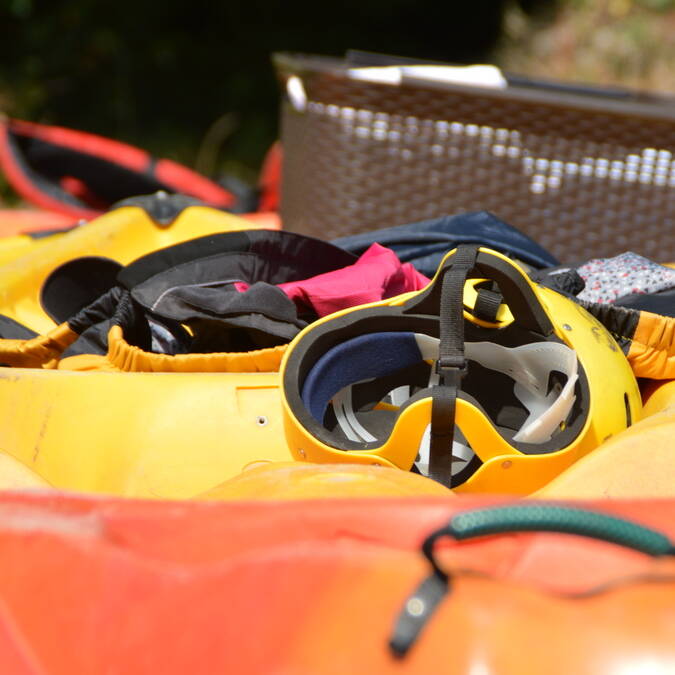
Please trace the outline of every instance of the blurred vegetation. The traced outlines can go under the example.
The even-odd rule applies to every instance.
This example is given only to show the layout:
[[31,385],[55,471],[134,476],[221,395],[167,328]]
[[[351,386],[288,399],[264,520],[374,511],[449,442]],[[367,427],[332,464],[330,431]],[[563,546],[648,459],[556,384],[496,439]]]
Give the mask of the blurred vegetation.
[[529,14],[514,3],[509,6],[505,16],[502,36],[494,53],[494,60],[507,70],[534,76],[606,85],[614,85],[675,94],[675,0],[561,0],[553,5],[532,0],[526,4]]
[[226,156],[244,178],[256,171],[264,153],[277,134],[278,91],[270,61],[271,51],[286,50],[339,55],[352,48],[466,62],[484,59],[500,35],[503,0],[474,0],[466,8],[463,3],[414,3],[409,0],[345,0],[332,6],[332,15],[327,17],[325,6],[315,2],[291,2],[280,0],[207,0],[150,2],[122,0],[3,0],[6,10],[0,9],[0,108],[10,115],[92,131],[142,146],[155,153],[194,165],[205,136],[221,144],[220,161]]
[[212,175],[228,172],[253,183],[263,155],[277,135],[278,91],[270,61],[271,51],[284,50],[339,55],[349,48],[462,63],[494,61],[514,72],[590,82],[628,85],[675,92],[675,0],[473,0],[469,3],[401,0],[347,0],[333,5],[329,16],[325,4],[276,0],[194,0],[190,3],[169,0],[159,3],[101,0],[0,0],[0,111],[13,116],[90,131],[138,145],[157,155],[176,159]]

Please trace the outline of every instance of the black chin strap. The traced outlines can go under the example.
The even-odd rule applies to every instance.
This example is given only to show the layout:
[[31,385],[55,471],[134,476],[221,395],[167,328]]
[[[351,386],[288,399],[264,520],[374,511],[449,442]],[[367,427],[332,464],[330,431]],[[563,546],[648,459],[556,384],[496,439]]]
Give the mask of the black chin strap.
[[429,461],[429,476],[451,488],[452,484],[453,443],[454,437],[456,399],[462,378],[466,373],[466,363],[464,346],[463,290],[468,275],[475,266],[479,246],[459,246],[450,261],[450,265],[444,271],[442,282],[439,313],[440,330],[439,358],[436,364],[436,371],[439,376],[439,385],[432,388],[432,406]]

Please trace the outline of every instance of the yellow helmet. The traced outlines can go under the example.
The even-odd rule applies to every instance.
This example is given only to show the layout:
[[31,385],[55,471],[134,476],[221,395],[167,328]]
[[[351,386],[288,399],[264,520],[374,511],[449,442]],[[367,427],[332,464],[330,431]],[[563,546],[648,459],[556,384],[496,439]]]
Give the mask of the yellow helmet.
[[640,417],[641,401],[636,379],[621,349],[604,327],[574,301],[532,282],[518,264],[499,253],[483,247],[463,245],[447,254],[430,284],[424,290],[338,312],[308,326],[292,341],[281,364],[284,425],[289,448],[297,460],[326,463],[346,462],[390,466],[425,474],[460,492],[528,494],[542,487],[568,466]]

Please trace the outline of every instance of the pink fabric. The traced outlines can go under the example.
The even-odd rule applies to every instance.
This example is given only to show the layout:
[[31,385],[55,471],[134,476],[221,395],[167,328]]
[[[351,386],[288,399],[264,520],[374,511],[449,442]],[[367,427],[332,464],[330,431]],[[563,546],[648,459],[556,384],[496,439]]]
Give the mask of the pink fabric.
[[[392,297],[407,292],[419,290],[425,287],[430,281],[427,277],[420,273],[409,263],[401,263],[393,251],[374,242],[353,265],[304,280],[279,284],[279,288],[292,299],[300,311],[310,309],[321,317],[343,309]],[[235,287],[242,292],[248,289],[248,284],[239,281]]]

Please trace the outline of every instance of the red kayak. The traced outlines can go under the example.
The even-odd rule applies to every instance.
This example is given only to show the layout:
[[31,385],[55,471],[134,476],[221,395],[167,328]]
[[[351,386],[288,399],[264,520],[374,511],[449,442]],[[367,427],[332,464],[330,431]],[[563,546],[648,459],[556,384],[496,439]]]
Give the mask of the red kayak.
[[[657,673],[675,670],[675,564],[671,543],[675,537],[675,501],[607,501],[579,503],[572,508],[532,506],[533,502],[508,502],[508,513],[503,499],[445,497],[305,500],[268,502],[154,502],[93,498],[47,492],[40,494],[5,493],[0,501],[0,672],[31,675],[86,673],[164,674],[193,673],[496,673],[500,674],[638,672],[647,663]],[[436,538],[426,552],[446,577],[429,608],[420,603],[421,585],[436,573],[419,546],[432,532]],[[407,651],[400,648],[401,626],[409,628]]]
[[221,208],[235,207],[235,196],[213,181],[172,160],[156,159],[143,150],[124,143],[81,131],[6,118],[0,121],[0,166],[12,188],[27,201],[44,209],[64,214],[76,219],[90,219],[99,215],[116,202],[129,197],[161,191],[182,193],[200,200],[209,205]]

